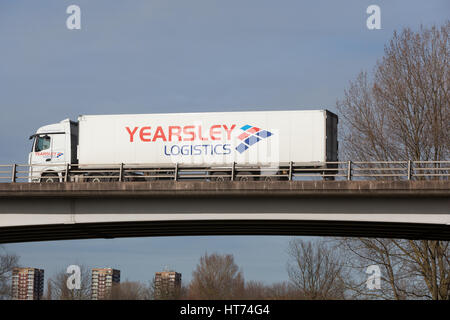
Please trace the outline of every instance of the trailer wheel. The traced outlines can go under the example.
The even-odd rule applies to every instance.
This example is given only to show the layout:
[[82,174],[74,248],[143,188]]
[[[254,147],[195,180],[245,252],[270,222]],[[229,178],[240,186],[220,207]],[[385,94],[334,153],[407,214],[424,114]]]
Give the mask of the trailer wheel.
[[275,181],[280,180],[280,178],[275,176],[266,176],[259,178],[264,181]]
[[211,181],[221,182],[225,181],[229,181],[230,179],[230,177],[223,177],[227,175],[227,173],[225,172],[216,172],[212,173]]
[[111,180],[106,175],[99,173],[94,173],[86,180],[89,182],[97,183],[104,182],[108,182]]
[[237,180],[240,181],[254,181],[255,179],[255,178],[251,172],[241,172],[240,175],[237,175]]

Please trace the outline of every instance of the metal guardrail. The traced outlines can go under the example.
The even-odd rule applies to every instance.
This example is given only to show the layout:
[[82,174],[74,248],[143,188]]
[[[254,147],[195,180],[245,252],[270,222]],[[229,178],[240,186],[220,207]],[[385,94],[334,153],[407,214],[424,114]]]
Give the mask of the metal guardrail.
[[33,178],[35,182],[97,182],[175,180],[197,179],[214,181],[281,180],[312,180],[316,179],[337,180],[369,180],[373,179],[396,180],[410,180],[449,179],[450,173],[450,161],[375,161],[371,162],[353,161],[342,161],[338,162],[314,163],[280,163],[277,167],[271,166],[242,165],[199,167],[190,165],[174,164],[170,166],[159,166],[147,164],[108,164],[87,166],[78,164],[51,164],[53,171],[44,172],[42,177],[36,175],[36,171],[40,172],[42,167],[49,167],[49,164],[29,165],[22,164],[0,165],[0,182],[30,182]]

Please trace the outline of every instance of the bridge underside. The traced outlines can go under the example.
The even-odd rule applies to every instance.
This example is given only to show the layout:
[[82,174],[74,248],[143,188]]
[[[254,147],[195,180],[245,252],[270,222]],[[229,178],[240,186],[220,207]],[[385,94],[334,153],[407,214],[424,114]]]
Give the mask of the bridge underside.
[[7,187],[0,186],[0,243],[78,239],[157,236],[242,235],[293,235],[371,237],[450,240],[449,182],[433,184],[418,183],[336,182],[304,182],[243,183],[187,183],[181,182],[169,183],[62,184],[44,185],[20,184]]
[[265,235],[308,236],[357,237],[371,237],[432,240],[443,240],[450,241],[450,230],[448,226],[429,224],[405,223],[386,223],[339,221],[308,221],[286,220],[199,220],[197,221],[157,221],[106,223],[67,224],[2,228],[0,235],[0,243],[61,240],[71,240],[78,239],[136,237],[167,236],[202,236],[225,235]]

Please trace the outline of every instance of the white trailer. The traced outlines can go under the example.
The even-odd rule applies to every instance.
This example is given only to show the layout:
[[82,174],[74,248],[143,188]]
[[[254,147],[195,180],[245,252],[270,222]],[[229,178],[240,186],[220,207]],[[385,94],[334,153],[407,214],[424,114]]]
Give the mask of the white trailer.
[[94,172],[111,169],[111,174],[116,175],[118,166],[135,167],[135,177],[141,177],[152,170],[176,166],[194,168],[205,170],[211,175],[224,175],[224,171],[215,168],[238,166],[252,168],[245,172],[245,176],[256,175],[263,168],[280,168],[271,176],[282,175],[287,165],[294,163],[298,166],[318,168],[327,167],[326,162],[338,162],[337,125],[337,116],[326,110],[304,110],[300,111],[269,111],[153,114],[93,115],[84,115],[79,117],[77,123],[67,119],[55,124],[42,127],[33,136],[33,149],[29,157],[29,165],[40,165],[31,167],[33,181],[61,181],[67,173],[67,167],[76,168],[78,176],[92,177]]

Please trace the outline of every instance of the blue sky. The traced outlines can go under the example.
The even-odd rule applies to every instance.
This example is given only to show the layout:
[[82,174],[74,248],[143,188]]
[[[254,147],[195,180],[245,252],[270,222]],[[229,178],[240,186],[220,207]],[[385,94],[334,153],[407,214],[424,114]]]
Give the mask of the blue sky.
[[[27,137],[40,126],[84,114],[267,110],[326,108],[335,111],[336,99],[341,98],[348,83],[362,70],[371,71],[394,30],[410,27],[416,30],[420,25],[440,25],[449,18],[450,4],[448,0],[411,1],[407,0],[343,0],[339,1],[257,0],[169,0],[126,1],[46,0],[40,1],[0,0],[0,163],[25,163],[30,146]],[[287,280],[285,251],[289,237],[175,237],[48,242],[7,245],[6,249],[20,254],[22,264],[45,268],[48,275],[76,261],[93,266],[108,265],[121,268],[125,280],[149,280],[147,274],[156,272],[166,265],[182,272],[187,281],[200,256],[205,252],[233,253],[238,264],[243,267],[245,279],[271,282]],[[375,3],[381,7],[381,30],[367,30],[366,25],[366,7]],[[67,30],[65,23],[67,18],[66,9],[71,3],[81,6],[81,30]]]

